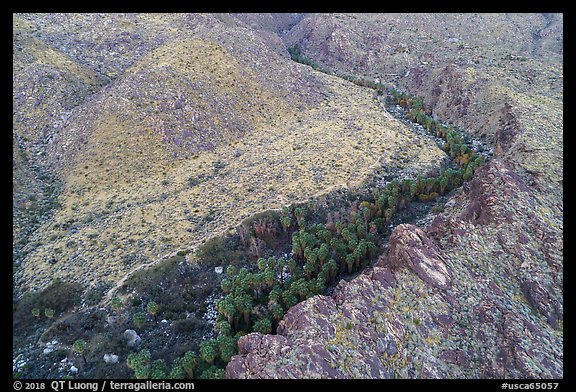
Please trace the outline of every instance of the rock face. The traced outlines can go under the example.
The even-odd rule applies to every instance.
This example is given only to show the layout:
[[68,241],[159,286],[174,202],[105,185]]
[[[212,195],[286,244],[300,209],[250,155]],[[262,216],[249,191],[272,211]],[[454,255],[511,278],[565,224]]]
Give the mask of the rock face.
[[418,275],[421,279],[437,288],[446,289],[450,287],[451,278],[448,270],[438,248],[433,241],[429,239],[423,230],[412,225],[404,224],[400,224],[394,231],[390,239],[390,247],[388,256],[382,259],[379,264],[385,266],[389,265],[392,268],[397,269],[403,267],[407,267]]
[[544,228],[541,201],[514,171],[511,163],[497,159],[485,165],[459,195],[455,195],[443,214],[437,216],[429,227],[421,228],[408,224],[398,225],[391,234],[389,249],[376,265],[351,281],[340,281],[331,296],[315,296],[291,308],[279,324],[276,335],[250,334],[239,339],[240,352],[227,366],[227,376],[231,378],[557,378],[563,376],[562,351],[562,291],[557,282],[562,281],[560,244],[552,240],[555,227]]

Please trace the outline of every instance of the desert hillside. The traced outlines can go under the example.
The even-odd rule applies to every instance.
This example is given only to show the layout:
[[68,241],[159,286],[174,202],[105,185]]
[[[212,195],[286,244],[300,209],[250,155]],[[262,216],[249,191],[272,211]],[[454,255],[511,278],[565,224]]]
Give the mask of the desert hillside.
[[[116,281],[133,268],[180,248],[191,248],[201,240],[234,227],[244,218],[257,212],[307,198],[335,187],[344,187],[364,179],[375,165],[401,152],[413,165],[424,165],[440,158],[440,151],[416,140],[378,108],[370,93],[337,78],[313,71],[278,54],[251,29],[216,16],[148,16],[116,18],[111,22],[115,29],[130,31],[142,41],[126,50],[126,56],[140,54],[139,58],[121,69],[106,71],[102,77],[118,71],[115,78],[68,111],[66,121],[56,127],[42,154],[42,163],[57,173],[64,186],[58,200],[62,207],[31,236],[23,250],[25,255],[17,272],[17,286],[43,288],[56,276],[83,282]],[[75,59],[61,52],[66,65],[65,71],[90,73],[91,57],[78,51]],[[55,126],[51,119],[38,117],[32,125],[15,119],[15,131],[19,138],[39,127]],[[173,36],[151,44],[145,38],[154,28],[169,35],[164,29],[170,22]],[[54,88],[67,95],[74,87],[63,78]],[[81,19],[77,22],[81,36],[96,21]],[[57,111],[61,103],[56,95],[41,103]],[[22,60],[26,67],[40,67],[44,59]],[[93,37],[96,46],[110,37]],[[24,106],[21,110],[23,117],[31,109]],[[141,24],[145,33],[133,32]],[[59,51],[43,44],[50,53]],[[125,36],[118,30],[116,37]]]

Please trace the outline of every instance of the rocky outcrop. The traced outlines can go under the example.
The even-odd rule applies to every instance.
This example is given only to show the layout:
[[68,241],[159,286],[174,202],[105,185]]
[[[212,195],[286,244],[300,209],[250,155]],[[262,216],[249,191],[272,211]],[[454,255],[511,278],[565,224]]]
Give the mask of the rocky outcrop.
[[[490,165],[486,165],[478,169],[477,174],[470,183],[470,202],[461,216],[462,219],[471,221],[472,223],[483,225],[491,223],[503,223],[504,221],[512,223],[522,218],[516,209],[508,208],[507,203],[502,203],[503,200],[514,200],[530,198],[530,190],[520,177],[519,175],[514,172],[510,163],[502,160],[495,160]],[[498,181],[498,187],[494,186],[496,181]]]
[[[239,354],[232,359],[227,368],[227,378],[348,378],[364,376],[372,378],[393,378],[392,369],[381,359],[382,355],[397,355],[396,337],[389,333],[384,333],[375,315],[385,308],[386,291],[394,287],[395,283],[393,276],[388,268],[377,267],[355,279],[353,284],[341,281],[336,288],[332,296],[316,296],[291,308],[278,326],[278,335],[263,335],[259,333],[252,333],[239,338]],[[344,335],[356,339],[358,343],[363,342],[362,346],[350,347],[340,344],[346,339]],[[372,306],[373,298],[382,298],[380,305]]]
[[438,248],[435,244],[426,234],[423,230],[413,225],[405,224],[400,224],[394,231],[390,238],[390,242],[388,255],[379,261],[379,265],[385,266],[389,266],[394,269],[406,267],[416,273],[421,279],[435,287],[446,289],[450,288],[451,278],[449,272]]

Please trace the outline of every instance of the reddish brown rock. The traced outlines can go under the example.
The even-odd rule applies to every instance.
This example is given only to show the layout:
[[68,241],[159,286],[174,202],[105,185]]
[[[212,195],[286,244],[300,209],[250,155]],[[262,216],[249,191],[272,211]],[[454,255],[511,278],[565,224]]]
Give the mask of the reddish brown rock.
[[[481,167],[476,171],[474,177],[470,183],[470,190],[469,195],[470,201],[466,210],[462,213],[461,218],[476,224],[484,225],[494,223],[499,224],[508,223],[512,223],[522,218],[521,216],[517,216],[517,211],[511,208],[507,208],[507,203],[502,203],[503,198],[507,198],[510,200],[527,197],[531,191],[519,175],[514,172],[512,166],[509,162],[499,159],[495,159]],[[524,193],[527,195],[520,195]]]
[[550,289],[546,289],[541,282],[534,280],[527,280],[521,283],[521,290],[529,304],[538,312],[544,316],[546,320],[553,328],[558,329],[558,321],[563,319],[562,307],[558,300],[555,298]]
[[335,311],[336,304],[331,297],[321,296],[316,296],[313,301],[305,301],[298,304],[291,308],[280,322],[277,329],[279,335],[283,335],[287,336],[293,331],[305,332],[309,336],[318,336],[316,335],[330,336],[335,332],[334,327],[326,321],[328,315]]
[[407,224],[401,224],[395,228],[390,238],[389,253],[379,261],[379,265],[384,266],[388,266],[393,269],[408,268],[415,272],[422,280],[435,287],[442,289],[449,289],[451,282],[451,276],[442,256],[437,246],[427,235],[423,230],[413,225]]
[[469,367],[469,360],[465,352],[461,350],[453,349],[455,350],[447,350],[443,351],[440,355],[440,359],[441,359],[448,363],[454,364],[465,367]]
[[239,351],[239,355],[233,357],[226,370],[228,378],[248,378],[252,375],[256,375],[263,372],[265,366],[268,360],[273,361],[283,356],[290,348],[288,341],[285,337],[278,335],[263,335],[259,333],[251,333],[241,337],[238,342]]

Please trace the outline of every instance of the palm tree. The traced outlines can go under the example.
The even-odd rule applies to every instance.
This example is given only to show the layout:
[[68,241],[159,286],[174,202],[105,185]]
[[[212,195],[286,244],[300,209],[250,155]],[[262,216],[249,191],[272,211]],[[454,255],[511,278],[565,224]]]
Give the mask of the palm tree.
[[346,255],[346,260],[347,270],[350,275],[352,272],[355,259],[354,255],[351,253],[350,253]]
[[330,251],[326,243],[322,243],[320,247],[317,251],[316,254],[317,252],[318,261],[320,262],[320,266],[324,265],[324,264],[329,256],[330,255]]
[[227,319],[230,325],[236,325],[237,323],[235,319],[236,309],[233,302],[232,297],[229,295],[219,300],[216,304],[216,308],[219,314],[220,314]]
[[290,274],[294,274],[297,268],[297,264],[295,260],[291,258],[290,258],[287,263]]
[[182,365],[182,358],[176,358],[172,363],[172,367],[167,377],[169,379],[184,379],[188,376],[184,369]]
[[228,278],[232,278],[237,275],[238,272],[236,266],[229,264],[226,270],[226,274]]
[[367,232],[367,226],[362,222],[358,221],[356,224],[356,231],[358,238],[362,238],[362,237],[366,236]]
[[163,379],[167,378],[169,371],[168,367],[163,359],[156,359],[152,364],[150,372],[150,378],[155,379]]
[[232,282],[230,279],[226,278],[222,279],[220,286],[224,294],[229,294],[232,288]]
[[216,340],[218,346],[218,350],[220,353],[220,357],[224,362],[229,363],[233,355],[237,354],[237,338],[230,336],[219,335]]
[[291,216],[282,214],[280,217],[280,222],[285,232],[287,232],[291,225]]
[[268,318],[264,318],[254,323],[253,330],[262,334],[268,334],[272,332],[272,323],[270,319]]
[[439,192],[443,196],[446,191],[448,183],[448,180],[446,176],[445,175],[441,175],[439,181]]
[[386,194],[385,193],[381,193],[376,200],[376,207],[378,211],[379,214],[382,214],[383,209],[384,209],[387,207],[388,203],[388,199]]
[[141,328],[144,326],[145,322],[145,317],[144,313],[140,312],[138,312],[133,315],[132,319],[135,326],[140,329]]
[[354,250],[352,254],[353,254],[355,265],[356,270],[359,270],[360,268],[360,260],[362,259],[363,255],[363,249],[362,242],[358,244],[358,246]]
[[467,165],[465,170],[464,173],[463,177],[466,181],[470,179],[473,175],[474,171],[473,165],[469,164],[470,165]]
[[417,195],[418,191],[418,185],[416,181],[412,182],[410,186],[409,193],[410,199],[412,199]]
[[287,265],[287,261],[283,259],[279,259],[276,263],[275,270],[279,276],[280,281],[279,282],[282,286],[285,279],[285,268]]
[[311,263],[306,263],[303,268],[304,271],[306,275],[306,279],[308,280],[312,279],[312,275],[314,274],[315,270],[315,268],[313,264]]
[[296,209],[295,207],[294,213],[296,217],[299,228],[302,229],[306,226],[305,218],[306,214],[306,210],[305,209],[301,207],[297,207]]
[[235,307],[243,316],[244,322],[248,328],[250,321],[250,314],[253,307],[253,299],[249,296],[244,294],[234,298],[234,303]]
[[267,264],[267,260],[264,258],[259,258],[257,262],[257,266],[259,271],[263,271],[266,268]]
[[310,247],[306,247],[305,251],[304,252],[304,257],[306,261],[307,265],[308,263],[312,264],[316,263],[317,259],[317,255],[316,254]]
[[157,314],[159,309],[159,305],[155,302],[154,301],[150,301],[147,305],[147,309],[148,313],[152,315],[154,318],[155,322],[157,322]]
[[292,253],[300,260],[303,256],[303,250],[301,245],[300,236],[299,232],[294,232],[292,235]]
[[323,267],[323,271],[325,271],[325,275],[326,273],[329,281],[332,286],[335,282],[336,275],[338,270],[338,266],[335,260],[334,259],[330,259]]
[[252,273],[247,276],[248,283],[250,288],[253,290],[254,296],[257,299],[261,297],[264,284],[264,278],[262,273]]
[[284,309],[288,309],[297,304],[298,300],[291,290],[284,290],[282,294],[282,300],[284,304]]
[[86,366],[87,362],[84,353],[85,350],[87,345],[86,341],[82,339],[77,339],[73,344],[72,348],[74,352],[81,354],[81,355]]
[[276,282],[276,276],[274,268],[272,266],[268,266],[262,273],[262,276],[264,284],[266,288],[267,289],[271,288]]
[[190,379],[194,378],[194,372],[196,369],[198,362],[198,360],[195,354],[191,351],[187,351],[184,355],[181,360],[181,365],[183,369],[187,375]]
[[200,348],[199,353],[202,360],[210,365],[212,365],[218,353],[217,350],[217,345],[216,340],[212,339],[210,340],[204,341],[200,344]]
[[232,327],[230,323],[226,320],[219,320],[216,324],[216,326],[221,335],[228,336],[232,335]]
[[389,208],[385,210],[385,219],[388,224],[391,220],[394,213],[393,209],[391,208]]
[[329,244],[331,239],[332,239],[332,234],[330,230],[323,224],[318,224],[317,227],[317,235],[320,240],[325,244]]
[[309,293],[309,290],[308,285],[305,279],[301,278],[292,283],[290,290],[293,294],[301,300],[302,300],[306,299]]
[[135,371],[138,369],[147,367],[151,359],[151,354],[149,350],[145,349],[136,353],[132,353],[128,355],[127,360],[127,367]]
[[342,237],[348,242],[349,242],[354,239],[355,239],[355,236],[349,228],[350,227],[344,227],[342,230]]
[[277,323],[278,322],[283,318],[283,317],[285,313],[283,307],[278,303],[274,303],[273,305],[269,305],[269,309],[270,313]]

